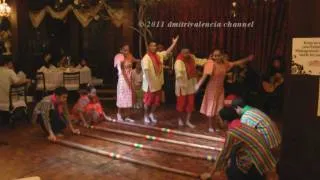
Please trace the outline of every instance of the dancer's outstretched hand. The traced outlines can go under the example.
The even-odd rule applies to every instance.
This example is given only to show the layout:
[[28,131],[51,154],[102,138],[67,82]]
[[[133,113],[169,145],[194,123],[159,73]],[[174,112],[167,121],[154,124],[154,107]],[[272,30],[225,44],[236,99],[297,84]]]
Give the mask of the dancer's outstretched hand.
[[172,39],[172,43],[175,44],[176,44],[179,38],[179,35],[177,36],[176,37]]

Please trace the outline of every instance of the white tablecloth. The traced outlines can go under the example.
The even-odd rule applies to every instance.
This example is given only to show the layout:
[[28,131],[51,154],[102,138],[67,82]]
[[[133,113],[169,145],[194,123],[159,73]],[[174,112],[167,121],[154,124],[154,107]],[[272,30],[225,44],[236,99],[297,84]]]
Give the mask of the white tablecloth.
[[[46,89],[50,91],[51,91],[58,87],[63,86],[63,72],[70,72],[68,73],[75,72],[80,72],[80,84],[84,84],[91,83],[91,70],[88,68],[76,69],[78,68],[69,68],[67,69],[58,69],[54,71],[43,71],[45,77],[45,81]],[[43,89],[42,82],[39,82],[37,85],[37,89]]]

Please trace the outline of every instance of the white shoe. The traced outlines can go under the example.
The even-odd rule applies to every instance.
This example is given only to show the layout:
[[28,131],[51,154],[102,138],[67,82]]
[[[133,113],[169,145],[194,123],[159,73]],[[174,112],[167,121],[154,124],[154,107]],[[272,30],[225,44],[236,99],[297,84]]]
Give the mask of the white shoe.
[[154,116],[154,114],[150,114],[149,116],[152,123],[157,123],[157,120]]
[[184,124],[181,118],[180,117],[178,122],[179,126],[182,126],[180,127],[184,126]]
[[125,118],[126,123],[127,122],[134,123],[136,121],[130,118]]
[[122,122],[124,121],[121,115],[119,114],[117,114],[117,121]]
[[207,130],[211,133],[214,133],[216,131],[212,128],[210,128]]
[[149,117],[148,116],[144,116],[144,122],[145,124],[149,124],[150,122]]
[[188,121],[187,120],[186,124],[189,128],[194,129],[196,127]]
[[108,117],[109,116],[104,115],[105,120],[110,121],[112,121],[112,118]]

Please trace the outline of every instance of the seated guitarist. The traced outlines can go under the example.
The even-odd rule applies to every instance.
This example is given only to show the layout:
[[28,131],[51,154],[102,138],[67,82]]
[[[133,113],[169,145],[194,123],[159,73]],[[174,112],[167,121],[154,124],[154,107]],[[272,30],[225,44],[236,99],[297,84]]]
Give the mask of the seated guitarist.
[[264,99],[264,109],[266,113],[271,113],[272,110],[281,111],[282,109],[283,97],[284,69],[284,65],[282,64],[283,62],[280,57],[275,57],[272,61],[272,63],[267,73],[263,76],[262,83]]

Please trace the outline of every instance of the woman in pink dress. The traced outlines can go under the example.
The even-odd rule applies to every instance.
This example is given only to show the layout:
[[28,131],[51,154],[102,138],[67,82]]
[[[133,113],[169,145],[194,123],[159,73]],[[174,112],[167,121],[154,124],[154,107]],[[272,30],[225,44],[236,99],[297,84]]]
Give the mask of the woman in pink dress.
[[221,127],[221,123],[218,123],[220,119],[218,116],[218,112],[223,108],[224,104],[224,80],[227,72],[234,66],[246,63],[252,60],[254,56],[252,54],[246,58],[237,61],[231,62],[225,60],[222,53],[220,49],[215,49],[209,58],[207,62],[204,67],[204,71],[202,77],[198,83],[196,89],[198,89],[208,77],[210,78],[206,86],[205,93],[202,103],[200,112],[208,117],[209,125],[209,132],[218,131],[217,125]]
[[118,108],[117,119],[119,121],[123,121],[123,110],[128,108],[132,108],[132,107],[134,103],[135,96],[134,89],[132,85],[132,71],[133,61],[137,61],[132,55],[130,52],[130,49],[128,45],[124,45],[121,49],[119,54],[116,55],[114,61],[114,66],[117,68],[118,72],[117,94],[117,100],[116,104]]

